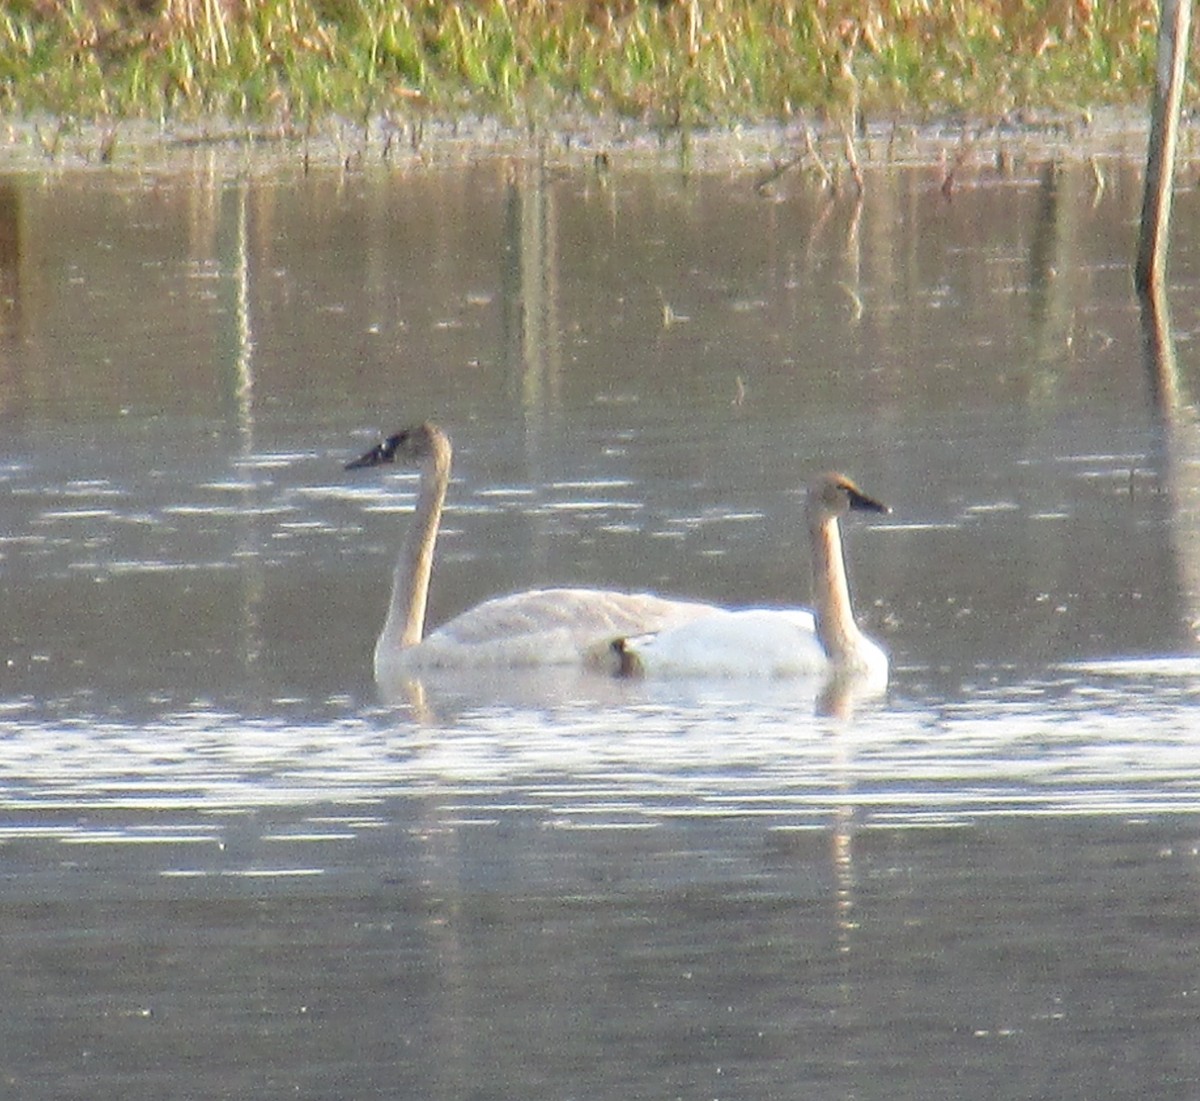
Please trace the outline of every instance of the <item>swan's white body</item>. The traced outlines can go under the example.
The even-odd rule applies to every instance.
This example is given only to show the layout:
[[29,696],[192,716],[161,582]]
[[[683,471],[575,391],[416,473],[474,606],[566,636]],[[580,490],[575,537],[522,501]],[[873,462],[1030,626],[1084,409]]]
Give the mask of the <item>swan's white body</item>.
[[422,474],[416,510],[396,566],[389,614],[375,646],[375,675],[380,682],[440,669],[527,668],[538,666],[586,666],[621,675],[656,677],[707,676],[734,677],[816,676],[847,673],[886,683],[888,663],[883,650],[859,632],[851,614],[836,519],[851,507],[887,511],[838,475],[826,475],[810,489],[807,510],[816,570],[817,609],[728,609],[698,602],[662,598],[653,594],[571,588],[530,590],[488,600],[424,635],[424,619],[435,544],[450,471],[451,444],[439,427],[426,423],[394,435],[347,467],[367,467],[400,460],[420,465]]
[[662,598],[651,594],[569,588],[525,591],[490,599],[451,619],[414,646],[398,647],[385,629],[375,649],[375,672],[380,679],[405,672],[450,669],[587,665],[600,670],[611,669],[617,664],[611,653],[612,641],[630,635],[672,628],[711,611],[706,605]]
[[639,637],[626,638],[620,642],[625,674],[656,678],[706,676],[732,678],[761,677],[780,678],[822,676],[838,673],[863,677],[871,683],[886,684],[889,665],[887,654],[873,641],[864,636],[854,662],[833,663],[819,640],[814,613],[804,608],[768,608],[716,609],[702,618]]

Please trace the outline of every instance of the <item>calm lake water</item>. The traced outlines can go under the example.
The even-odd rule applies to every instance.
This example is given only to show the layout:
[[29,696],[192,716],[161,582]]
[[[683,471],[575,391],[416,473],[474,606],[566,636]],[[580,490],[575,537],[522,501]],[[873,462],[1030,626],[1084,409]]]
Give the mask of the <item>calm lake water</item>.
[[[882,137],[864,150],[865,195],[793,170],[762,186],[770,159],[478,152],[305,162],[300,150],[206,151],[101,169],[70,163],[0,172],[0,975],[0,1080],[12,1098],[1195,1098],[1200,1079],[1200,440],[1194,408],[1200,316],[1200,222],[1194,164],[1180,174],[1167,339],[1151,339],[1130,286],[1143,138],[1083,155],[994,137],[942,188],[946,170],[887,158]],[[894,657],[889,694],[827,715],[805,683],[624,683],[558,675],[436,678],[419,698],[387,698],[372,683],[371,654],[416,480],[403,472],[343,471],[380,434],[429,417],[453,435],[457,455],[430,605],[435,623],[490,594],[553,582],[644,589],[734,603],[806,603],[810,581],[800,514],[804,481],[823,468],[843,469],[894,511],[845,525],[859,618]]]

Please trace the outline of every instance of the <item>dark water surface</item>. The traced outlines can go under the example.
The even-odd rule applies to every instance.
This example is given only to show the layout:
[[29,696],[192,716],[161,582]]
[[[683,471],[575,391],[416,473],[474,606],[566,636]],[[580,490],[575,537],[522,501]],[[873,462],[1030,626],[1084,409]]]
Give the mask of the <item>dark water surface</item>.
[[[938,169],[869,164],[862,203],[794,172],[759,190],[764,164],[696,170],[494,157],[337,170],[205,156],[172,168],[0,175],[0,977],[0,1092],[13,1097],[780,1098],[1197,1097],[1200,1079],[1200,445],[1192,406],[1200,312],[1200,213],[1187,178],[1177,198],[1168,341],[1149,340],[1128,275],[1141,185],[1126,157],[1051,161],[1015,146],[1011,167],[963,170],[947,200]],[[381,699],[370,666],[413,477],[341,469],[379,433],[428,416],[453,434],[457,458],[430,606],[436,622],[495,592],[553,582],[650,589],[735,603],[805,603],[809,588],[799,489],[817,469],[843,468],[895,512],[846,526],[859,617],[894,656],[889,695],[824,715],[809,684],[631,684],[557,675],[439,678],[419,698]]]

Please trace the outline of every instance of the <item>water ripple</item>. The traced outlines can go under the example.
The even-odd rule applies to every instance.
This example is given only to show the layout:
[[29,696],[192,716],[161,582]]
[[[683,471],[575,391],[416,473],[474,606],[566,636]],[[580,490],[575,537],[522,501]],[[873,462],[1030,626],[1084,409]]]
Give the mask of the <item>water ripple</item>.
[[[473,808],[490,817],[516,806],[543,816],[548,825],[597,828],[647,826],[681,816],[755,816],[780,829],[803,828],[850,809],[865,827],[963,824],[992,817],[1089,814],[1138,816],[1200,811],[1200,730],[1195,662],[1167,667],[1160,661],[1082,679],[1083,667],[1073,666],[1057,679],[992,686],[951,702],[902,694],[846,720],[822,719],[798,707],[795,692],[776,686],[741,694],[732,686],[697,686],[676,692],[642,685],[604,703],[582,699],[539,704],[460,701],[439,719],[398,709],[335,709],[323,718],[301,717],[306,703],[297,699],[294,714],[261,719],[202,706],[141,723],[101,717],[54,721],[16,715],[0,745],[0,784],[9,813],[30,816],[30,828],[42,830],[46,813],[122,811],[225,814],[272,806],[370,805],[396,796],[429,798],[460,817]],[[1168,691],[1147,692],[1147,678],[1174,680]]]

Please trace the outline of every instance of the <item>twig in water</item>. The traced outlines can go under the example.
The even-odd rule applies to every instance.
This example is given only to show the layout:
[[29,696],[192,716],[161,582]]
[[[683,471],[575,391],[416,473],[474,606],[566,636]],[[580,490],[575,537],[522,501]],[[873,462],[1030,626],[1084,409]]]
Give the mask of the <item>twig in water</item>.
[[660,300],[662,321],[662,327],[665,329],[669,328],[676,323],[690,321],[690,317],[676,312],[669,302],[666,300],[661,288],[656,288]]
[[782,162],[776,163],[771,170],[757,180],[754,186],[755,192],[760,195],[766,193],[772,185],[786,173],[802,162],[804,154],[798,154]]
[[822,178],[824,187],[828,190],[834,190],[834,182],[831,174],[815,147],[809,127],[806,125],[804,129],[805,150],[812,158]]
[[[957,172],[969,159],[973,151],[973,143],[968,136],[964,135],[950,168],[945,173],[941,187],[941,192],[945,198],[950,199],[955,185],[955,177]],[[946,162],[946,153],[943,148],[941,155],[942,163]]]
[[117,138],[117,129],[114,125],[105,128],[101,136],[99,151],[99,161],[103,164],[111,164],[114,160]]
[[843,136],[844,154],[857,190],[857,194],[861,197],[865,191],[865,181],[857,157],[852,137],[848,128],[843,127]]
[[853,307],[853,319],[857,321],[861,319],[865,311],[864,303],[856,291],[848,284],[840,281],[837,285],[844,291],[851,300]]

